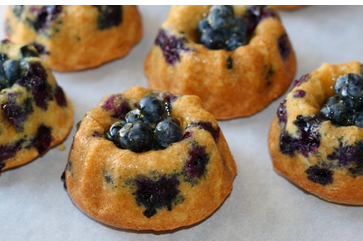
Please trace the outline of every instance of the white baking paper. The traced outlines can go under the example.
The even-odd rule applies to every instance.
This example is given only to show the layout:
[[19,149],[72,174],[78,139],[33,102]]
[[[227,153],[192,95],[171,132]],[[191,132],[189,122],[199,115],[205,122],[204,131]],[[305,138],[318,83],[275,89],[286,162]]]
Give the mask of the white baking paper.
[[[251,117],[219,122],[238,165],[238,172],[232,193],[217,212],[204,221],[194,226],[173,232],[161,233],[134,232],[115,229],[105,226],[89,218],[74,206],[64,189],[60,177],[64,169],[75,128],[65,142],[66,150],[53,149],[44,156],[24,166],[3,173],[0,177],[0,241],[16,240],[20,241],[29,240],[40,241],[91,240],[143,240],[147,241],[182,240],[287,240],[363,240],[363,207],[354,207],[329,203],[302,191],[273,170],[267,144],[268,130],[281,98],[265,109]],[[295,49],[298,63],[297,77],[317,69],[323,62],[342,63],[353,60],[363,61],[363,7],[351,6],[312,6],[289,12],[281,12],[281,17]],[[113,61],[95,69],[70,73],[55,73],[57,79],[75,106],[75,123],[82,119],[86,111],[94,107],[105,94],[122,92],[135,85],[148,86],[143,71],[144,60],[154,41],[158,28],[167,17],[169,6],[140,6],[145,31],[141,41],[125,58]],[[4,18],[5,6],[0,6],[0,19]],[[1,30],[0,37],[4,36]]]

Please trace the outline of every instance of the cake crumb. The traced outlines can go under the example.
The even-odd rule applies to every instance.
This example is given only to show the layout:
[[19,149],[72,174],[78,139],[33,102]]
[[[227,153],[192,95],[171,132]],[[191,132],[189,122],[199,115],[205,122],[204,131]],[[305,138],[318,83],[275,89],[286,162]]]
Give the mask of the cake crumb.
[[58,146],[58,148],[61,152],[62,151],[66,149],[66,146],[63,144],[62,144]]

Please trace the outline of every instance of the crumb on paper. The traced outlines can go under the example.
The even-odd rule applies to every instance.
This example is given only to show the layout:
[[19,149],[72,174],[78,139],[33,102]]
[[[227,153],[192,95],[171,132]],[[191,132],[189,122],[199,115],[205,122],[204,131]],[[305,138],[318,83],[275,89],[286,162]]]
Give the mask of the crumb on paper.
[[66,146],[63,144],[62,144],[58,146],[58,149],[62,151],[66,149]]

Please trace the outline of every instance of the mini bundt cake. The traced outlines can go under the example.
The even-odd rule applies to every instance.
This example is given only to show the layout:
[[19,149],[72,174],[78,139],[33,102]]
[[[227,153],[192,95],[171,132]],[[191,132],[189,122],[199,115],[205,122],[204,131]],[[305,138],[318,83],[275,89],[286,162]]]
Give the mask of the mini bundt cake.
[[75,205],[91,217],[103,223],[120,228],[140,230],[168,230],[193,224],[206,218],[218,208],[231,191],[236,170],[236,164],[215,118],[202,107],[201,100],[196,96],[176,96],[166,92],[159,92],[140,87],[135,87],[121,94],[107,95],[99,105],[87,113],[81,122],[75,135],[67,166],[63,176],[67,190]]
[[295,81],[293,88],[278,108],[277,115],[272,124],[269,135],[269,146],[273,162],[274,168],[297,185],[321,198],[332,202],[355,205],[363,205],[363,90],[362,65],[358,62],[351,62],[346,64],[336,65],[324,64],[317,70],[309,74],[302,76],[300,80]]
[[60,71],[69,71],[85,69],[95,67],[112,60],[126,55],[132,47],[140,40],[142,33],[141,17],[136,6],[60,6],[56,5],[50,6],[36,6],[32,5],[28,6],[19,5],[17,6],[9,6],[6,13],[5,26],[5,33],[8,39],[19,44],[33,44],[38,51],[42,59],[53,69]]
[[66,97],[61,87],[57,85],[56,81],[51,71],[42,61],[39,57],[36,50],[33,46],[19,46],[7,40],[0,41],[0,154],[0,171],[24,164],[43,154],[50,148],[58,144],[64,140],[68,134],[72,126],[73,120],[73,107],[70,101]]
[[144,68],[151,88],[166,91],[170,91],[176,94],[189,94],[198,95],[202,100],[206,110],[210,112],[218,119],[227,119],[252,115],[265,107],[273,100],[286,91],[294,76],[296,69],[295,55],[285,30],[275,10],[270,7],[254,6],[173,6],[166,21],[162,26],[156,38],[155,43],[146,59]]

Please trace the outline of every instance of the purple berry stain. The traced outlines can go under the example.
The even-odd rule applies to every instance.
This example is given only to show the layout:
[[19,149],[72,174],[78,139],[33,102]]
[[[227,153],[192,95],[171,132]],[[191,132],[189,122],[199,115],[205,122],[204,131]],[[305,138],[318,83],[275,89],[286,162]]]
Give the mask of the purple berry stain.
[[164,29],[160,29],[157,36],[155,41],[155,45],[159,46],[163,54],[165,60],[169,65],[173,65],[180,61],[180,53],[190,51],[190,49],[184,45],[187,43],[187,40],[167,33]]
[[17,154],[15,153],[19,151],[22,149],[22,145],[24,141],[25,140],[20,140],[12,144],[4,145],[0,145],[0,165],[3,165],[3,168],[5,164],[3,163],[2,162],[10,158],[12,158]]
[[296,98],[303,98],[305,96],[306,92],[303,90],[298,89],[298,90],[295,91],[293,97]]
[[308,157],[309,153],[315,153],[320,145],[320,134],[318,130],[321,120],[316,117],[303,117],[300,114],[294,122],[294,124],[299,130],[298,134],[298,138],[295,138],[289,135],[285,130],[281,133],[280,140],[280,149],[283,154],[293,156],[297,152],[301,153],[303,156]]
[[311,181],[319,184],[323,186],[328,185],[333,183],[333,171],[332,171],[325,167],[320,167],[317,165],[309,167],[306,171],[307,177],[310,181]]
[[43,67],[40,62],[29,62],[29,68],[26,73],[17,83],[20,85],[31,89],[36,105],[45,110],[47,109],[47,103],[48,101],[53,99],[53,95],[51,90],[51,86],[47,83],[47,75],[46,71]]
[[185,131],[183,136],[182,139],[182,140],[190,138],[193,136],[193,132],[189,130],[187,131]]
[[57,84],[57,86],[54,91],[54,96],[58,105],[62,107],[67,107],[67,102],[63,89],[59,86]]
[[344,167],[351,166],[348,170],[351,174],[355,176],[358,175],[362,175],[363,163],[363,158],[362,160],[363,152],[363,141],[356,142],[355,144],[351,145],[344,145],[340,140],[340,144],[339,147],[335,148],[333,152],[327,156],[327,159],[332,161],[337,160],[339,165],[339,167]]
[[309,80],[309,74],[304,74],[306,75],[301,76],[301,78],[297,80],[294,81],[293,86],[293,87],[300,86],[302,83],[307,82],[308,78]]
[[189,156],[184,169],[185,169],[186,174],[189,179],[200,178],[204,176],[206,172],[206,167],[209,161],[209,157],[206,152],[206,148],[202,146],[194,146],[189,152]]
[[135,182],[137,189],[134,194],[136,197],[136,201],[138,205],[142,205],[145,207],[145,211],[142,213],[148,218],[150,218],[156,214],[158,209],[167,208],[168,212],[172,210],[172,205],[176,203],[180,190],[178,189],[179,185],[179,181],[176,175],[169,177],[164,175],[159,177],[159,179],[153,180],[147,177],[143,176],[138,177]]
[[47,28],[49,27],[49,23],[55,20],[62,11],[62,6],[57,5],[53,5],[51,6],[45,6],[39,9],[39,10],[37,13],[38,15],[33,25],[34,29],[38,32],[42,32]]
[[280,124],[286,124],[287,122],[287,116],[286,103],[286,99],[283,99],[285,100],[281,103],[280,104],[277,111],[277,115],[279,123]]
[[39,54],[40,55],[49,55],[49,51],[46,49],[44,45],[34,42],[32,45],[33,45]]
[[22,104],[17,103],[16,101],[16,97],[14,93],[9,93],[7,94],[8,98],[7,102],[1,105],[3,112],[4,119],[10,124],[15,127],[16,130],[22,130],[23,126],[23,124],[27,119],[29,115],[33,112],[33,108],[31,99],[29,98],[25,100]]
[[289,42],[287,34],[283,34],[283,35],[279,37],[278,42],[278,47],[280,55],[284,61],[285,60],[286,60],[290,54],[291,50],[290,49]]
[[100,5],[96,5],[98,6],[93,6],[98,9],[99,13],[99,15],[97,19],[97,26],[99,30],[104,30],[112,28],[112,27],[120,25],[122,21],[123,15],[123,10],[122,6],[118,5],[106,5],[102,6]]
[[44,125],[40,125],[38,129],[36,134],[32,141],[33,148],[34,147],[35,147],[40,155],[43,155],[48,149],[50,145],[52,137],[51,136],[51,128],[48,127]]
[[102,107],[105,110],[110,111],[112,112],[111,117],[120,119],[124,119],[126,115],[131,109],[129,105],[126,101],[123,100],[121,95],[112,95],[106,100]]
[[276,14],[264,6],[256,5],[252,5],[254,6],[250,6],[246,11],[246,15],[245,13],[244,18],[246,18],[248,25],[247,35],[252,35],[252,34],[259,23],[260,22],[265,19],[268,18],[272,17],[276,17]]
[[215,128],[213,127],[212,123],[208,122],[204,122],[200,121],[196,123],[193,123],[189,124],[187,128],[195,127],[199,127],[199,128],[207,131],[211,134],[215,141],[216,142],[218,142],[220,135],[220,129],[219,127]]

